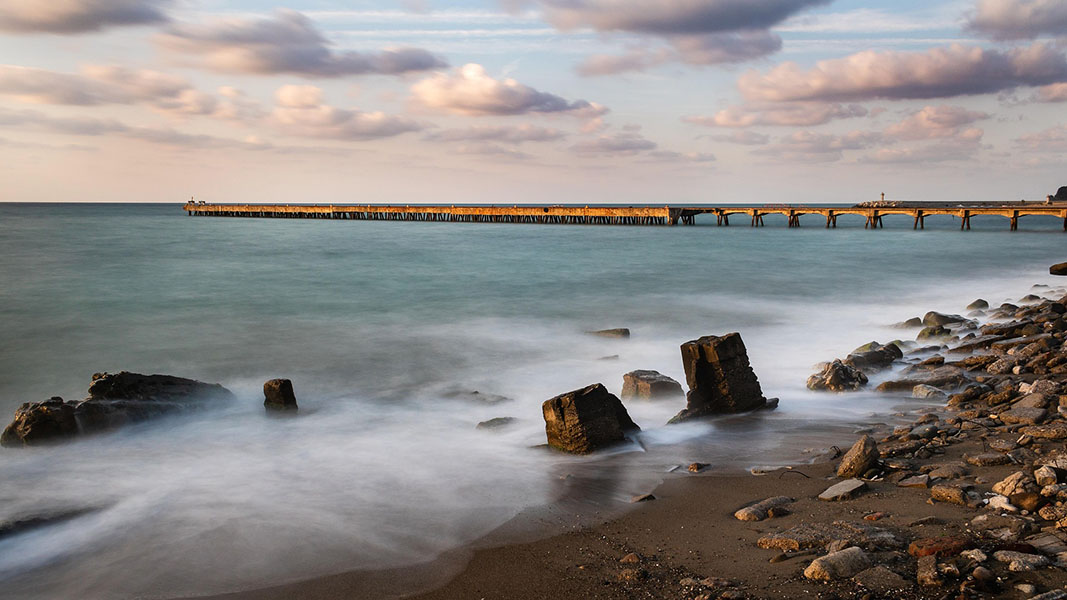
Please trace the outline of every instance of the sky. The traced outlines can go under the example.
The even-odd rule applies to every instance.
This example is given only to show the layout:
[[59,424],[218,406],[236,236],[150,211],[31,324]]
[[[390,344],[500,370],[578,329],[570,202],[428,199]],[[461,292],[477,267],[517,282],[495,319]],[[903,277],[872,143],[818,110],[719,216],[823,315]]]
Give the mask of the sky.
[[254,0],[0,0],[0,201],[219,202],[306,203],[598,203],[629,204],[859,202],[885,195],[889,200],[1042,200],[1067,180],[1067,0],[460,0],[294,0],[282,5]]

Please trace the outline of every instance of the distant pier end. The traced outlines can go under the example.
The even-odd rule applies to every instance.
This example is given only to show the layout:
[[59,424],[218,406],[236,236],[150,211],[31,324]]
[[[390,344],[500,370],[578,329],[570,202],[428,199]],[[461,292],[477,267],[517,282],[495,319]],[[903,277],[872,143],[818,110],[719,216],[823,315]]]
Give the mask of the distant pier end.
[[1053,216],[1063,220],[1063,229],[1067,232],[1067,202],[991,204],[873,203],[853,206],[777,205],[749,206],[733,205],[711,206],[544,206],[396,205],[292,205],[214,204],[190,202],[182,207],[190,216],[405,221],[496,223],[615,225],[694,225],[696,216],[702,214],[715,215],[718,226],[730,226],[730,216],[747,216],[751,227],[764,226],[763,216],[774,214],[785,215],[790,228],[800,227],[800,217],[807,215],[821,215],[827,228],[835,228],[840,215],[857,215],[865,217],[865,230],[883,228],[883,217],[890,215],[907,215],[913,217],[913,229],[924,229],[926,216],[949,215],[960,219],[960,230],[970,230],[973,216],[992,215],[1008,218],[1010,230],[1017,231],[1019,219],[1024,216]]

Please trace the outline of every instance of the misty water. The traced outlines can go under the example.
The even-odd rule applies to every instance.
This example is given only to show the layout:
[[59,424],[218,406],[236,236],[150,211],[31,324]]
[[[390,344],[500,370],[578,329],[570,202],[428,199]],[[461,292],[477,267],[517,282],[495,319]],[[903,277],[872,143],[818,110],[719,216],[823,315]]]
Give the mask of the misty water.
[[[0,205],[0,413],[5,423],[19,404],[55,396],[82,399],[94,372],[164,373],[224,384],[239,401],[197,414],[176,416],[63,445],[0,451],[0,523],[71,510],[90,509],[67,520],[0,538],[0,587],[8,597],[134,598],[207,594],[263,586],[349,570],[411,565],[477,539],[525,510],[550,505],[567,493],[606,515],[626,507],[632,495],[650,491],[672,465],[707,461],[714,471],[808,461],[807,448],[824,448],[858,427],[922,405],[901,396],[815,394],[803,386],[814,365],[869,341],[915,336],[889,325],[932,309],[958,313],[977,296],[996,304],[1028,294],[1033,284],[1062,285],[1046,273],[1049,263],[1065,261],[1067,237],[1059,220],[1025,217],[1014,234],[1002,218],[975,218],[968,233],[951,217],[928,217],[926,231],[912,231],[909,217],[886,217],[884,230],[865,231],[862,217],[839,217],[838,229],[826,231],[819,217],[805,217],[797,230],[768,215],[765,228],[719,227],[707,216],[694,227],[606,227],[189,218],[175,205]],[[676,426],[663,425],[685,401],[626,403],[642,432],[636,442],[598,457],[577,458],[546,451],[540,404],[551,396],[600,381],[619,394],[623,372],[652,368],[684,382],[678,346],[689,338],[740,330],[766,395],[782,399],[778,410]],[[262,382],[273,377],[292,378],[301,409],[297,418],[270,419],[263,412]],[[585,330],[628,326],[634,334],[627,340],[592,337]],[[512,426],[495,431],[476,430],[478,421],[504,416],[517,418]],[[491,394],[511,401],[486,403]]]

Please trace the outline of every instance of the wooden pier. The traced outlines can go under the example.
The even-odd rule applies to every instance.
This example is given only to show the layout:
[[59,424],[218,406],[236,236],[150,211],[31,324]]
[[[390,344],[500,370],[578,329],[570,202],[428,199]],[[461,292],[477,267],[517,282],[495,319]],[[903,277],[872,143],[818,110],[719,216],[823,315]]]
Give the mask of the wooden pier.
[[826,228],[836,228],[838,216],[856,214],[865,218],[864,229],[882,229],[884,216],[905,215],[913,218],[913,229],[924,229],[926,217],[944,215],[959,218],[961,230],[970,230],[972,217],[986,215],[1006,217],[1011,231],[1016,231],[1021,216],[1051,216],[1063,219],[1063,229],[1067,232],[1067,203],[956,204],[908,203],[862,204],[851,207],[803,205],[724,206],[564,206],[380,205],[291,205],[213,204],[192,201],[182,207],[191,216],[406,221],[494,223],[617,225],[694,225],[698,214],[714,215],[718,226],[730,226],[730,216],[746,216],[751,227],[763,227],[765,215],[786,215],[789,228],[801,227],[801,216],[819,215]]

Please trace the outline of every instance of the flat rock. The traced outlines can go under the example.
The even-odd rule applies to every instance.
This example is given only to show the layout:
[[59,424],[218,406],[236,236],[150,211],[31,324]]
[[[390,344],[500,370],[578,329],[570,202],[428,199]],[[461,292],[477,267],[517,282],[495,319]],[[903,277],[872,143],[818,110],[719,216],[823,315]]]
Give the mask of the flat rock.
[[940,586],[943,582],[937,568],[937,560],[935,556],[925,556],[918,559],[916,578],[918,583],[922,586]]
[[942,399],[947,397],[946,393],[942,390],[933,386],[924,384],[919,384],[912,388],[912,398],[929,399]]
[[819,500],[828,501],[839,501],[849,499],[857,495],[867,487],[866,483],[858,479],[851,479],[837,483],[823,492],[818,497]]
[[632,335],[628,328],[611,328],[609,329],[595,330],[586,332],[587,334],[601,337],[618,338],[628,338]]
[[1009,571],[1018,572],[1032,571],[1050,565],[1050,561],[1046,556],[1019,552],[1003,550],[993,553],[994,559],[1008,564]]
[[480,422],[476,425],[476,429],[483,430],[499,430],[512,424],[517,420],[513,417],[499,417]]
[[1056,422],[1048,424],[1023,427],[1020,432],[1039,439],[1043,439],[1060,440],[1067,439],[1067,423],[1061,422]]
[[961,463],[946,463],[937,465],[931,465],[932,468],[927,473],[931,478],[946,479],[959,479],[970,475],[970,470]]
[[972,455],[965,455],[965,461],[969,464],[976,466],[993,466],[1010,464],[1011,460],[1007,455],[995,452]]
[[1017,541],[1027,534],[1033,526],[1031,522],[1023,518],[1006,515],[990,514],[983,514],[976,517],[969,522],[970,530],[984,538],[1008,542]]
[[1048,413],[1046,409],[1015,406],[1009,410],[1002,412],[998,416],[1001,421],[1008,424],[1036,425],[1044,421]]
[[894,592],[903,591],[913,587],[911,583],[898,574],[883,566],[879,565],[860,572],[853,577],[853,581],[859,585],[873,592],[880,594],[888,594]]
[[930,476],[925,474],[921,475],[913,476],[902,480],[897,483],[897,487],[923,488],[927,488],[929,485]]
[[768,518],[769,514],[773,509],[785,506],[793,502],[793,498],[785,496],[778,496],[769,498],[743,508],[734,513],[735,518],[744,521],[760,521]]
[[836,540],[845,540],[849,543],[868,549],[881,548],[898,548],[903,544],[893,533],[885,529],[864,523],[843,521],[835,521],[831,523],[804,523],[783,531],[765,535],[757,541],[758,548],[775,549],[785,552],[792,552],[814,548],[821,548],[830,542]]
[[675,398],[683,396],[684,392],[679,382],[654,370],[635,370],[623,375],[623,385],[621,396],[623,400],[632,398],[652,400],[656,399]]
[[944,558],[954,556],[973,546],[972,540],[968,537],[956,535],[921,538],[912,542],[908,548],[908,553],[914,557],[933,556]]
[[805,569],[804,574],[806,578],[819,581],[829,581],[851,577],[871,567],[871,560],[861,548],[853,546],[816,559]]

